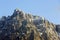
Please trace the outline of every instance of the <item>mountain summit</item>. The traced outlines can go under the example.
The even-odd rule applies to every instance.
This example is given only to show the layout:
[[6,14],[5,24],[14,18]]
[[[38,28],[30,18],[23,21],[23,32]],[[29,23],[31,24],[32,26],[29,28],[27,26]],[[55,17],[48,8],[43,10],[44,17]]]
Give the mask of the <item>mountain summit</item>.
[[50,22],[43,17],[33,15],[24,13],[24,12],[18,9],[15,9],[13,13],[13,15],[9,16],[8,17],[4,16],[0,19],[0,40],[59,40],[58,32],[58,30],[59,32],[58,27],[55,26],[58,26]]

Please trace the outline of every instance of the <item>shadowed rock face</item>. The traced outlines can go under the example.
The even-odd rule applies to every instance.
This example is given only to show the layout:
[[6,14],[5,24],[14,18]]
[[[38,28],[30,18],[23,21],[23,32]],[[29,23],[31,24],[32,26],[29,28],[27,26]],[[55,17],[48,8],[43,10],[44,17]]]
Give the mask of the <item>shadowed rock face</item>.
[[56,25],[56,31],[60,33],[60,25]]
[[58,35],[55,28],[57,27],[52,23],[49,22],[49,21],[42,17],[37,16],[33,16],[30,14],[26,14],[22,11],[17,9],[15,9],[13,15],[11,16],[5,17],[4,15],[0,20],[0,40],[59,40]]
[[58,33],[59,39],[60,37],[60,25],[56,25],[56,30]]

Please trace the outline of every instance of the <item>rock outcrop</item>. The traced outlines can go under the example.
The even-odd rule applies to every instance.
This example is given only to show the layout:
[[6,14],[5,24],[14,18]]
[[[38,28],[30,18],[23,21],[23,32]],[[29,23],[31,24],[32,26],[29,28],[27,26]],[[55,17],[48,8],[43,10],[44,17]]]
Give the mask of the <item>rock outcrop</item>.
[[[31,15],[32,14],[26,14],[22,11],[17,9],[15,9],[13,15],[11,16],[5,17],[4,15],[0,20],[0,40],[59,40],[58,33],[56,31],[56,25],[50,22],[43,17]],[[58,29],[57,28],[57,30],[58,30]]]

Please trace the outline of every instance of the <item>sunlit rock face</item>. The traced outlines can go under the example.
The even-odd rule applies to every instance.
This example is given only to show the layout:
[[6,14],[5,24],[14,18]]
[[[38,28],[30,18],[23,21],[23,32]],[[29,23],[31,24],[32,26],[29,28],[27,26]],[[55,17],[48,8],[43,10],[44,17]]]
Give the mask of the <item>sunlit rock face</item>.
[[56,29],[58,31],[60,31],[55,28],[57,28],[56,25],[50,22],[43,17],[33,15],[29,14],[27,14],[21,10],[17,9],[15,9],[13,13],[13,15],[7,17],[3,16],[0,20],[0,40],[59,40],[59,37],[57,31],[56,33]]

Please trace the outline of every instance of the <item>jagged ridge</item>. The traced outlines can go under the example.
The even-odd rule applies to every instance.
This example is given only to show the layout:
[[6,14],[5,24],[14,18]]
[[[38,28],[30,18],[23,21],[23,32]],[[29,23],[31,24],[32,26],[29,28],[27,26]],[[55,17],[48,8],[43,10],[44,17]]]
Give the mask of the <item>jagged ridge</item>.
[[59,40],[58,35],[56,31],[56,25],[52,23],[51,23],[43,17],[31,15],[32,14],[26,14],[22,11],[17,9],[15,9],[13,15],[11,16],[5,17],[4,15],[0,20],[0,40]]

